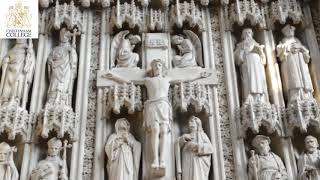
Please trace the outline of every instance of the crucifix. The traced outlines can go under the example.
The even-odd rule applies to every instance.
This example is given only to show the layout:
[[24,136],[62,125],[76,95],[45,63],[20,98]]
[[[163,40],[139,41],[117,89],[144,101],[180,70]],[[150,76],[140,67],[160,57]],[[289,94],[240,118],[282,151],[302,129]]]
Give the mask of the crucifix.
[[[150,144],[145,150],[150,156],[147,166],[152,171],[151,173],[155,176],[161,177],[165,176],[168,177],[166,173],[169,169],[174,171],[174,159],[167,158],[168,154],[166,152],[173,147],[171,142],[173,141],[170,137],[172,129],[172,108],[168,96],[170,85],[179,84],[185,82],[191,82],[196,81],[201,83],[210,84],[216,81],[215,80],[213,75],[214,71],[212,70],[202,68],[174,69],[168,71],[165,64],[165,60],[161,59],[151,59],[153,60],[148,60],[150,64],[145,67],[150,67],[148,71],[140,69],[125,68],[117,69],[117,68],[107,71],[100,71],[98,74],[98,87],[105,86],[115,86],[122,84],[132,83],[136,85],[144,85],[147,90],[148,100],[144,102],[143,117],[144,117],[143,124],[146,139],[149,140]],[[169,177],[174,176],[173,172]]]

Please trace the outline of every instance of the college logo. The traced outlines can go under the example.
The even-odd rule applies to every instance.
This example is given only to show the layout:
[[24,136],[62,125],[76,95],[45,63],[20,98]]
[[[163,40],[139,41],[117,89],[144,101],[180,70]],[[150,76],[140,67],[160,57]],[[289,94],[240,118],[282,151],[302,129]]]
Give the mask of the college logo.
[[0,5],[0,38],[38,38],[38,0],[10,0],[10,2],[3,3],[4,6]]

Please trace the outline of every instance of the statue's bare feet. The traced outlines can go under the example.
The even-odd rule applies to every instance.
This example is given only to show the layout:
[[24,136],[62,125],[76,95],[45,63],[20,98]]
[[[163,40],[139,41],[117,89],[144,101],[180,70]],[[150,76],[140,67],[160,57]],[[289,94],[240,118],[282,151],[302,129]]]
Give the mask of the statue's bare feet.
[[151,167],[155,169],[158,168],[158,164],[155,160],[151,165]]
[[160,161],[160,163],[159,167],[161,168],[165,168],[165,163],[162,159],[162,161]]

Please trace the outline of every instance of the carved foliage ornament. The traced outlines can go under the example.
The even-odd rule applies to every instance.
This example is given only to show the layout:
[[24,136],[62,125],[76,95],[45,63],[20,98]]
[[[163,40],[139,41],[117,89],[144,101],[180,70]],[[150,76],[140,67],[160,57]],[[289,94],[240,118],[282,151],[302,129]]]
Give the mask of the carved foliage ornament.
[[271,3],[270,12],[270,19],[272,24],[273,24],[277,21],[284,25],[289,18],[293,20],[294,24],[297,24],[303,21],[303,15],[300,3],[296,0],[279,0]]

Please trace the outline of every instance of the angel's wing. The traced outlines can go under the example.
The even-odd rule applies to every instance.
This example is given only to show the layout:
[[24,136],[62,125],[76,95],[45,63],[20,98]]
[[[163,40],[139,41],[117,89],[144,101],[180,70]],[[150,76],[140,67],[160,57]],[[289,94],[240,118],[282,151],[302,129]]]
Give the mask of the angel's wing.
[[186,38],[190,39],[195,48],[194,49],[193,51],[196,51],[193,53],[195,53],[197,64],[202,67],[203,67],[203,60],[202,47],[201,42],[199,38],[195,33],[190,30],[184,30],[183,33],[188,37]]
[[111,45],[110,56],[111,68],[115,67],[115,63],[116,59],[117,51],[121,42],[126,35],[130,33],[129,32],[128,30],[123,30],[125,31],[122,31],[115,35],[112,41]]

